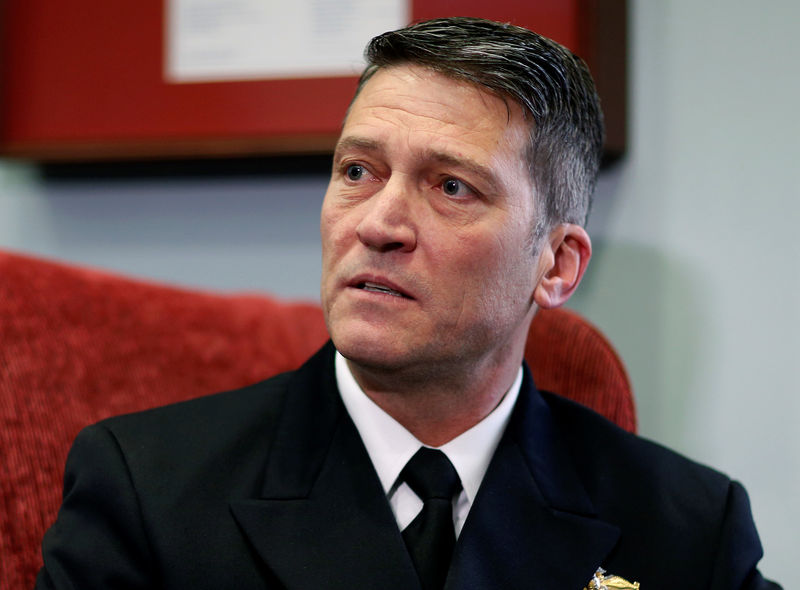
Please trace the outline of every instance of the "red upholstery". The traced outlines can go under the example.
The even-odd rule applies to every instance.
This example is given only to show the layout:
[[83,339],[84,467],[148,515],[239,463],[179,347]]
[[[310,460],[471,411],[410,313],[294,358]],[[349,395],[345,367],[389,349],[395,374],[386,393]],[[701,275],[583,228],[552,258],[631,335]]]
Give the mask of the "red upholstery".
[[[44,530],[51,524],[59,507],[63,466],[69,445],[80,428],[107,416],[137,410],[244,385],[296,367],[328,338],[318,305],[281,302],[262,295],[217,295],[147,283],[0,251],[0,553],[0,588],[30,588],[41,561],[39,547]],[[557,310],[539,313],[533,323],[526,353],[538,385],[583,402],[633,432],[636,426],[632,395],[625,369],[605,338],[575,313]]]

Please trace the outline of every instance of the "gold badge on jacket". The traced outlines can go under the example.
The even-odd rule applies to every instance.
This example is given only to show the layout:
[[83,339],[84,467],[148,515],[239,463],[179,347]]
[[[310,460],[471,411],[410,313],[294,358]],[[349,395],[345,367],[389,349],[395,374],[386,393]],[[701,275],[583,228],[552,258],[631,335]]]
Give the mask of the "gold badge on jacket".
[[640,586],[638,582],[630,582],[618,576],[610,575],[606,575],[606,571],[602,568],[598,568],[588,585],[582,590],[612,590],[616,589],[623,590],[639,590]]

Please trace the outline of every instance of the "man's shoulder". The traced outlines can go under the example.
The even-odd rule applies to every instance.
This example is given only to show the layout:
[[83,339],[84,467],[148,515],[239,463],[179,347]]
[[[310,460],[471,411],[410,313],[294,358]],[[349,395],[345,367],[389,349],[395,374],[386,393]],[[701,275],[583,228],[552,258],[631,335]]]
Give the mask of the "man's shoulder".
[[67,472],[79,474],[102,472],[106,477],[136,488],[144,513],[158,515],[180,512],[187,492],[212,503],[219,502],[224,497],[249,493],[257,484],[280,421],[281,410],[291,391],[292,373],[286,373],[243,388],[197,398],[169,405],[106,419],[83,429],[75,439],[67,461]]
[[211,430],[227,429],[234,425],[240,425],[249,418],[268,421],[270,416],[279,411],[293,373],[287,372],[247,386],[218,393],[193,398],[179,402],[113,417],[101,421],[98,425],[120,434],[145,430],[152,433],[164,430],[171,431],[187,427],[197,430]]
[[326,344],[299,368],[292,371],[287,371],[250,385],[141,411],[108,418],[96,425],[121,435],[129,433],[136,436],[143,431],[151,433],[168,433],[187,430],[204,433],[208,436],[220,435],[225,432],[237,432],[251,425],[266,429],[277,418],[288,394],[316,388],[329,372],[333,357],[331,344]]
[[216,480],[224,476],[231,479],[231,487],[239,484],[229,471],[234,468],[250,482],[268,453],[283,403],[288,393],[291,374],[282,375],[242,388],[106,419],[84,429],[78,435],[70,452],[70,459],[86,468],[86,457],[104,458],[104,465],[121,460],[135,485],[146,496],[160,497],[162,502],[169,502],[170,494],[150,490],[150,486],[165,487],[178,493],[184,489],[202,486],[209,490],[224,490],[229,484]]
[[721,579],[728,579],[731,587],[742,587],[745,579],[750,580],[748,587],[776,587],[765,583],[755,569],[762,552],[746,493],[742,486],[725,475],[663,446],[626,431],[587,408],[555,395],[543,393],[558,436],[559,444],[563,444],[581,485],[590,500],[597,517],[618,527],[623,532],[608,567],[614,571],[627,572],[638,579],[649,579],[656,575],[658,571],[708,572],[709,564],[724,564],[727,570],[714,572]]

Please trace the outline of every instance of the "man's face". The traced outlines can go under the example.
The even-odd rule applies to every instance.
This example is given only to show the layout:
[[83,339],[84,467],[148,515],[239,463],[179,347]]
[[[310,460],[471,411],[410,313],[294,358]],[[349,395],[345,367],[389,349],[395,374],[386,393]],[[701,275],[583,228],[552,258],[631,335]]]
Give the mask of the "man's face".
[[332,176],[322,207],[321,230],[323,252],[321,294],[328,329],[338,350],[355,364],[380,370],[415,369],[440,372],[496,363],[511,352],[521,354],[533,310],[533,291],[542,273],[531,239],[535,219],[533,190],[524,154],[530,131],[520,108],[476,87],[417,66],[398,66],[377,71],[352,105],[335,152]]

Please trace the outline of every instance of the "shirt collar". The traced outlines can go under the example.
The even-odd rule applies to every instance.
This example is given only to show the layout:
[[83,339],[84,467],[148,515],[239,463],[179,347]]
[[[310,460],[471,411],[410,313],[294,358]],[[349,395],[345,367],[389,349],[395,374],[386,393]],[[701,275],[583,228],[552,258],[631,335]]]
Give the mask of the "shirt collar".
[[[344,358],[337,350],[335,360],[335,367],[337,383],[342,400],[362,439],[385,492],[389,494],[404,466],[423,444],[398,422],[365,395],[355,380]],[[439,448],[445,453],[453,464],[461,480],[468,502],[472,502],[508,422],[520,390],[523,372],[521,366],[514,382],[497,407],[479,423]]]

